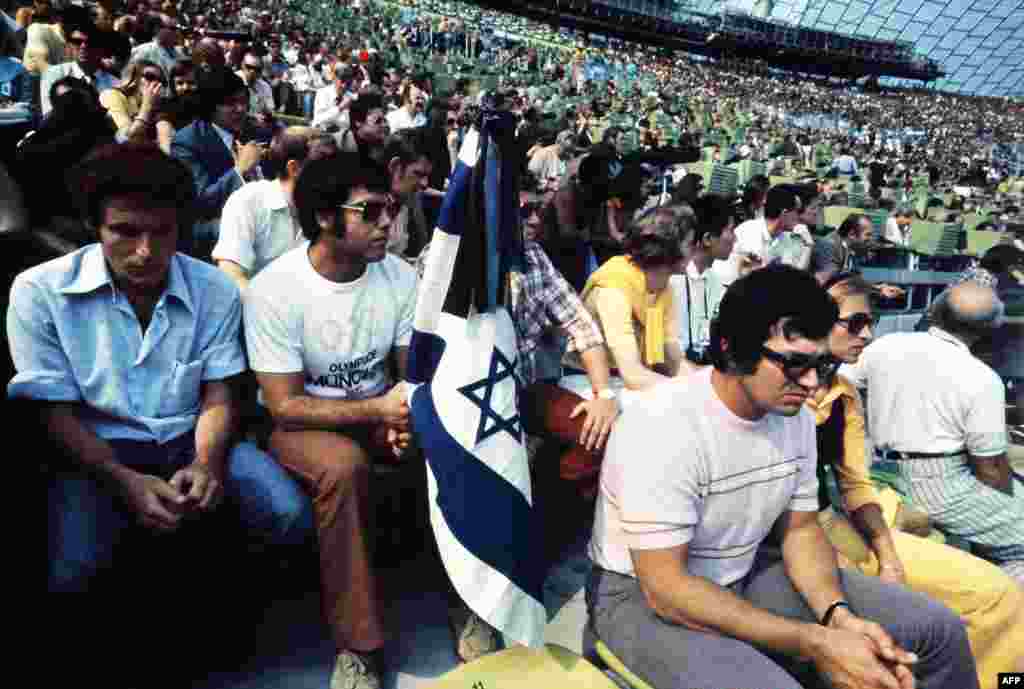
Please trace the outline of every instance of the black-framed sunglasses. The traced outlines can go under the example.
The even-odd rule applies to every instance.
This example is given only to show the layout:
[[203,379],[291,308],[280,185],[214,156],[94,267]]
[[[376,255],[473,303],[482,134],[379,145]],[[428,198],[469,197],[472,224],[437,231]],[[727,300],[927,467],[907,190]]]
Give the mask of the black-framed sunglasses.
[[260,69],[261,69],[261,65],[255,65],[242,63],[244,64],[242,66],[244,70],[251,71],[256,71]]
[[760,353],[767,359],[778,365],[782,370],[784,375],[790,382],[801,385],[800,380],[810,371],[815,369],[820,383],[831,380],[840,366],[842,362],[829,354],[821,355],[810,355],[797,352],[792,352],[784,354],[763,346]]
[[152,82],[157,82],[161,84],[166,84],[166,83],[162,75],[150,72],[143,72],[142,79]]
[[870,326],[873,330],[877,326],[879,319],[877,315],[862,312],[858,312],[847,318],[840,318],[837,322],[842,324],[847,330],[851,336],[857,336],[861,334],[865,328]]
[[374,224],[378,222],[382,214],[387,211],[389,217],[393,219],[398,213],[400,205],[395,198],[389,196],[386,201],[372,200],[362,201],[351,204],[342,204],[340,208],[362,213],[362,220],[367,223]]

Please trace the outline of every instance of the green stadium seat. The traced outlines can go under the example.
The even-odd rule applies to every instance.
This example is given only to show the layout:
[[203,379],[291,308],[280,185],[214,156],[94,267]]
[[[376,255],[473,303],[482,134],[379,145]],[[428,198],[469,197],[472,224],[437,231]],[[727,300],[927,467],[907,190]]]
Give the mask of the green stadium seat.
[[825,226],[834,229],[838,228],[849,216],[858,213],[864,213],[864,210],[858,207],[844,206],[829,206],[824,208],[823,213]]
[[961,225],[952,223],[939,223],[915,220],[911,225],[910,248],[916,253],[928,256],[952,256],[958,253],[957,246]]
[[1004,234],[995,231],[967,229],[967,253],[972,256],[979,257],[983,256],[988,250],[1003,242]]

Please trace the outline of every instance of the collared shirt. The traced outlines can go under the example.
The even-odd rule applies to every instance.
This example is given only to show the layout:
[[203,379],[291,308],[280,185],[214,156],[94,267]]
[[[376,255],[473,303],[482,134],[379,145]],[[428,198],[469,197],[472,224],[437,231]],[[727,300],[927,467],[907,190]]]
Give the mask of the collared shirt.
[[300,225],[279,181],[262,180],[247,184],[233,193],[228,199],[222,211],[218,241],[212,252],[214,260],[228,260],[236,263],[246,270],[252,278],[273,260],[302,243],[303,237]]
[[730,257],[725,260],[716,260],[712,267],[724,285],[729,285],[741,276],[741,259],[746,256],[757,256],[765,261],[771,248],[783,233],[773,237],[767,228],[767,220],[763,218],[757,218],[741,223],[735,230],[736,240]]
[[884,231],[884,238],[892,244],[896,246],[906,247],[909,246],[910,234],[910,226],[908,225],[905,230],[892,216],[887,219]]
[[[271,86],[266,81],[261,78],[257,78],[252,84],[247,84],[249,99],[249,115],[259,115],[265,112],[274,112],[275,108],[274,98]],[[245,81],[244,72],[240,70],[236,74]]]
[[50,98],[50,91],[54,83],[67,76],[82,79],[96,87],[97,92],[101,94],[106,90],[117,86],[118,80],[112,75],[102,70],[97,70],[92,76],[86,75],[76,61],[51,66],[43,72],[40,83],[40,103],[42,114],[44,118],[52,109],[52,104]]
[[347,129],[349,125],[349,109],[341,110],[337,103],[337,89],[332,83],[317,90],[314,100],[314,114],[312,126],[320,128],[325,128],[331,124],[335,124],[342,129]]
[[536,381],[536,357],[546,335],[552,327],[559,327],[568,337],[568,351],[581,352],[604,343],[600,328],[575,291],[553,265],[537,242],[524,241],[525,273],[512,273],[511,292],[513,316],[517,331],[521,374],[525,386]]
[[395,133],[404,129],[424,126],[427,121],[424,113],[418,112],[414,115],[410,115],[404,107],[400,107],[386,115],[391,133]]
[[927,332],[893,333],[880,338],[865,348],[856,364],[843,366],[840,372],[858,386],[867,389],[868,422],[871,438],[876,448],[906,452],[948,453],[966,449],[972,456],[985,457],[1003,454],[1008,448],[1005,413],[1005,388],[998,374],[972,354],[964,342],[937,327],[932,327]]
[[710,342],[710,323],[716,317],[725,289],[718,274],[709,267],[700,273],[692,260],[687,263],[685,274],[671,276],[669,283],[674,292],[678,309],[679,337],[681,346],[684,352],[692,345],[705,346]]
[[113,283],[100,245],[94,244],[21,273],[14,281],[7,318],[7,331],[16,374],[8,386],[8,397],[84,404],[82,421],[104,439],[132,439],[165,443],[195,428],[199,413],[202,382],[226,379],[247,369],[240,337],[242,308],[238,290],[226,275],[209,265],[177,253],[172,259],[167,284],[145,332],[126,297]]

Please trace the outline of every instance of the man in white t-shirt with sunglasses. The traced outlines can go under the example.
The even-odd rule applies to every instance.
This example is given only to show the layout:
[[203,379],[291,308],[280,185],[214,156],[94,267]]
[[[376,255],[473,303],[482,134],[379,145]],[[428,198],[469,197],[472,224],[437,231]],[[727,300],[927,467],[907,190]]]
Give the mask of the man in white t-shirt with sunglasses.
[[377,689],[380,679],[380,654],[385,634],[375,577],[372,571],[365,528],[369,506],[369,465],[375,460],[400,452],[408,443],[408,408],[401,381],[405,375],[416,295],[416,274],[410,266],[387,252],[389,229],[397,209],[386,170],[361,160],[357,153],[339,153],[305,163],[293,192],[302,232],[309,241],[280,257],[253,279],[245,296],[245,330],[251,367],[256,373],[264,403],[275,422],[268,449],[278,462],[291,472],[313,500],[320,551],[323,609],[334,636],[338,654],[331,686]]

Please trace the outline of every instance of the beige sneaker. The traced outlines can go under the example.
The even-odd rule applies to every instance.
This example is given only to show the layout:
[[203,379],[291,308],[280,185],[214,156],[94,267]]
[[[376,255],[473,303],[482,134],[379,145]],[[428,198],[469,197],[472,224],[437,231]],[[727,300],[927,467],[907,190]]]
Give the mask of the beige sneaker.
[[335,666],[330,683],[330,689],[380,689],[381,685],[380,673],[375,661],[367,654],[363,654],[351,651],[343,651],[337,655]]
[[449,621],[455,643],[457,655],[465,662],[471,662],[498,649],[498,632],[463,603],[459,606],[449,607]]

